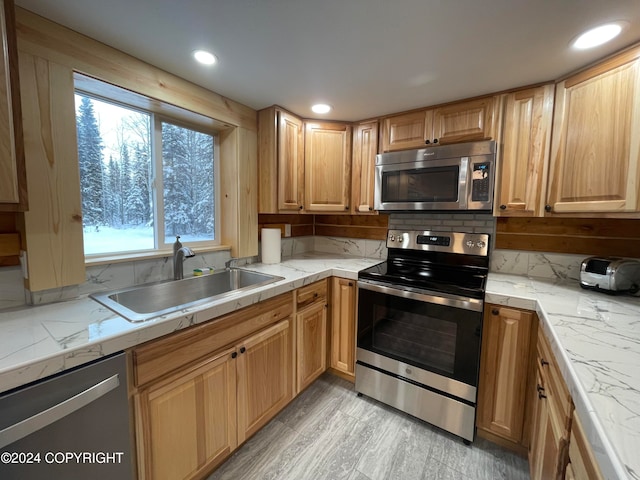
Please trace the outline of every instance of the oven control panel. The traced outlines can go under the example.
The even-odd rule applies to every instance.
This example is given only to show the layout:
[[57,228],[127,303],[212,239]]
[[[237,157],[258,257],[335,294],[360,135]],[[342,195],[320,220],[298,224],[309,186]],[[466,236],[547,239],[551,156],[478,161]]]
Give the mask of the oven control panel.
[[387,236],[387,248],[406,249],[433,251],[474,255],[487,256],[489,248],[489,234],[478,234],[454,232],[439,232],[419,230],[415,231],[389,230]]

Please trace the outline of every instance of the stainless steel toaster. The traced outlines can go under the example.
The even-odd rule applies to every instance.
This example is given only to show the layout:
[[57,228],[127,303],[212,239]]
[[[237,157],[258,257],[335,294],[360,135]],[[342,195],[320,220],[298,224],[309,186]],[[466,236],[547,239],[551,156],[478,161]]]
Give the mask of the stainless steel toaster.
[[615,257],[589,257],[582,261],[580,273],[580,284],[583,288],[603,291],[609,293],[637,293],[640,289],[640,261]]

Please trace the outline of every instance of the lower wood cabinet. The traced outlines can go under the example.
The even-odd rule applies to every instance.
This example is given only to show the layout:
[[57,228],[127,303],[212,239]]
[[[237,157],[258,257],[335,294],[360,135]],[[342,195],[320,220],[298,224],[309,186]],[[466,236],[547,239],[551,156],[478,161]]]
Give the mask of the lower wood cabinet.
[[137,347],[130,352],[133,365],[133,397],[139,479],[189,479],[204,478],[240,444],[262,427],[293,399],[293,293],[288,293],[240,310],[209,323],[190,328]]
[[330,357],[330,367],[334,370],[343,374],[348,378],[355,380],[356,316],[356,301],[357,293],[355,281],[343,278],[333,277],[331,281],[331,328]]
[[550,480],[563,478],[568,460],[569,430],[571,423],[572,400],[560,372],[548,342],[543,332],[539,330],[536,349],[536,381],[530,392],[534,403],[531,442],[529,452],[530,474],[532,480]]
[[[525,421],[527,398],[527,387],[530,374],[532,333],[535,341],[535,334],[537,326],[537,318],[534,312],[496,305],[487,304],[485,307],[478,402],[477,425],[478,429],[513,443],[515,449],[526,444]],[[526,451],[524,447],[519,450]]]
[[580,419],[575,409],[572,416],[571,431],[569,445],[569,463],[566,470],[565,477],[566,480],[601,480],[603,477],[591,448],[588,442]]
[[237,447],[236,421],[236,361],[232,355],[236,349],[229,349],[210,359],[179,371],[164,380],[151,384],[134,396],[138,439],[138,466],[139,478],[170,480],[201,477],[226,458]]
[[297,297],[296,332],[297,340],[297,392],[302,391],[326,370],[327,346],[327,280],[323,280],[297,290]]

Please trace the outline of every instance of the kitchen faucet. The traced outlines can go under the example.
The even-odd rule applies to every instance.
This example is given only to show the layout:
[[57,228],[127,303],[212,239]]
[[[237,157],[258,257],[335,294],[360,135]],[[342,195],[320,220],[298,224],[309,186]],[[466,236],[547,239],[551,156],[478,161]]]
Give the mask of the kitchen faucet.
[[183,246],[179,240],[181,236],[176,236],[176,240],[173,246],[173,260],[174,280],[179,280],[184,278],[183,269],[183,264],[184,258],[190,258],[195,256],[195,253],[188,247]]

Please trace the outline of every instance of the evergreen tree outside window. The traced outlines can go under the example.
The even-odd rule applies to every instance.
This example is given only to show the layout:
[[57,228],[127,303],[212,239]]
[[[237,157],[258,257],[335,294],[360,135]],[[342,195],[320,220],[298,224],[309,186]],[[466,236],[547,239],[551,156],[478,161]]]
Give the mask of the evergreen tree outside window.
[[76,112],[85,255],[92,255],[137,252],[168,248],[179,234],[182,241],[194,246],[216,243],[214,136],[160,117],[154,114],[76,91]]

